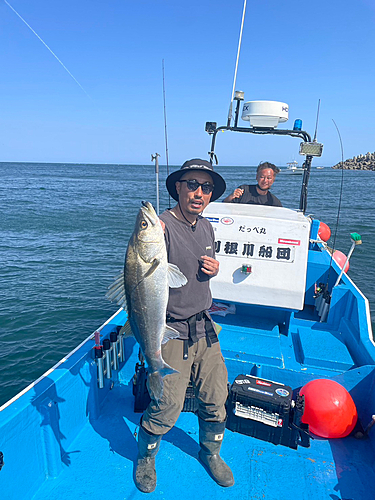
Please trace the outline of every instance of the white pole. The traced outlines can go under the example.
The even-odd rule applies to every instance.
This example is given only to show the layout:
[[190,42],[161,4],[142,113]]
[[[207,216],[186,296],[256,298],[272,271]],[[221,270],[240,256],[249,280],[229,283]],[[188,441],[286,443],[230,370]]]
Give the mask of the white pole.
[[333,288],[337,286],[339,283],[345,271],[346,266],[349,261],[352,254],[357,243],[353,242],[347,257],[341,271]]
[[158,157],[161,156],[157,153],[154,154],[156,155],[151,155],[151,161],[154,161],[155,159],[155,166],[156,184],[156,211],[158,216],[159,214],[159,166]]
[[234,78],[232,92],[230,106],[228,116],[228,125],[229,127],[230,123],[232,116],[232,110],[233,100],[235,89],[237,74],[238,65],[241,46],[242,40],[242,36],[244,23],[246,8],[247,0],[244,0],[243,12],[242,16],[242,20],[241,24],[239,41],[238,46],[237,57],[236,61]]

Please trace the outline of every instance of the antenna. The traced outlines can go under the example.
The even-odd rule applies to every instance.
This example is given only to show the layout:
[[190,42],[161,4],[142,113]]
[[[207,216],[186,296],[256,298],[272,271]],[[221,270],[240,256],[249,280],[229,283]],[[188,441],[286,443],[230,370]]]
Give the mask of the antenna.
[[247,0],[244,0],[242,19],[240,31],[239,43],[238,44],[237,57],[236,61],[234,78],[232,92],[230,105],[228,115],[228,120],[227,125],[229,128],[231,120],[232,116],[232,111],[234,94],[236,82],[238,65],[241,46],[242,40],[242,35],[245,16]]
[[317,132],[319,116],[320,106],[320,101],[321,101],[319,98],[318,103],[317,116],[316,120],[316,124],[314,137],[313,142],[316,142],[317,136]]

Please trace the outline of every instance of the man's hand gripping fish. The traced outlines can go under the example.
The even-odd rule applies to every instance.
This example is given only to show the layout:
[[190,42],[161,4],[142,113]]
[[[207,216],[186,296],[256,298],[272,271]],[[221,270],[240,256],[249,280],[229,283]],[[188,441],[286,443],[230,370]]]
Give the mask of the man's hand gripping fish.
[[128,320],[119,333],[125,332],[125,337],[133,335],[139,344],[148,366],[148,388],[151,396],[157,401],[161,399],[163,392],[163,379],[165,375],[178,372],[165,363],[161,354],[161,345],[171,339],[179,336],[178,332],[166,324],[166,312],[169,294],[169,287],[176,288],[186,285],[187,279],[177,266],[168,263],[163,231],[159,218],[150,202],[142,202],[142,206],[137,216],[134,231],[129,241],[125,259],[124,272],[119,275],[109,289],[107,296],[111,300],[116,300],[119,305],[123,307],[127,306]]

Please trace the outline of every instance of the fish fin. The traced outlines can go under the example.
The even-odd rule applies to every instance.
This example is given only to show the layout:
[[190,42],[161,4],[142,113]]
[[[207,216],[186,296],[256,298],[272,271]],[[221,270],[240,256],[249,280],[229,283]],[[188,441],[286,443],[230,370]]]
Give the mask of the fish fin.
[[186,277],[185,276],[176,265],[169,263],[168,264],[168,283],[170,288],[178,288],[185,285],[188,281]]
[[161,399],[163,395],[163,388],[164,384],[162,379],[167,375],[175,373],[180,373],[165,363],[164,363],[163,367],[159,370],[152,373],[148,375],[147,380],[147,387],[149,391],[151,398],[158,403]]
[[180,334],[178,331],[171,327],[167,325],[166,324],[166,329],[161,344],[164,344],[168,342],[169,340],[177,338],[181,335]]
[[167,375],[180,373],[179,371],[173,368],[166,363],[165,362],[163,366],[159,371],[159,372],[163,378]]
[[125,293],[124,278],[124,271],[117,276],[115,278],[113,283],[109,286],[106,294],[106,298],[111,301],[116,301],[118,305],[120,305],[125,310],[127,310],[127,306]]
[[160,264],[160,260],[155,258],[152,262],[151,265],[151,266],[145,274],[142,279],[143,280],[148,277],[152,275],[159,265]]
[[161,374],[157,371],[148,375],[147,380],[147,388],[152,399],[159,403],[163,395],[163,380]]
[[124,334],[125,339],[126,338],[132,336],[134,336],[132,330],[131,331],[131,326],[129,320],[127,320],[125,324],[121,329],[119,332],[119,334]]

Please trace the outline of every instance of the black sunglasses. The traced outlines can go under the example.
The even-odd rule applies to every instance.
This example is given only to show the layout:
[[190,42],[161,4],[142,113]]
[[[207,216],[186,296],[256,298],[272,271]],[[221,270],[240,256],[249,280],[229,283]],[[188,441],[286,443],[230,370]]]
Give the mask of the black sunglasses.
[[200,186],[204,195],[206,195],[212,193],[214,189],[214,185],[208,182],[203,183],[199,183],[198,181],[194,179],[193,180],[189,180],[183,179],[185,180],[181,180],[178,182],[186,182],[188,190],[192,192],[196,191]]

